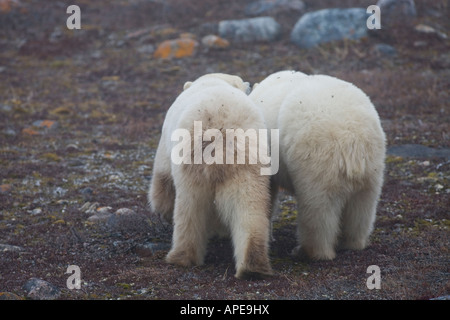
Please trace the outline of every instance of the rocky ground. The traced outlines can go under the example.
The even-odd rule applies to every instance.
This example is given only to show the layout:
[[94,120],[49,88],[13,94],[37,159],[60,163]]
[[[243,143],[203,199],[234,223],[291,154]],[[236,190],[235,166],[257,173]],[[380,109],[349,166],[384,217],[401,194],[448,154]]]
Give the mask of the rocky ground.
[[[449,122],[450,57],[449,53],[450,9],[447,1],[416,1],[417,15],[397,16],[400,22],[387,29],[375,30],[359,40],[343,40],[302,50],[290,41],[289,32],[302,14],[327,7],[369,7],[371,1],[295,1],[295,6],[248,12],[251,1],[156,1],[132,0],[76,1],[81,9],[81,30],[68,30],[66,9],[71,3],[66,1],[0,0],[0,299],[427,299],[450,295],[449,270]],[[187,81],[209,72],[234,73],[254,84],[276,70],[295,69],[308,73],[328,74],[353,82],[370,96],[377,108],[388,138],[389,152],[384,185],[370,246],[361,252],[343,251],[332,262],[304,262],[291,257],[288,252],[295,246],[295,200],[283,194],[280,217],[275,222],[274,241],[271,245],[271,259],[275,275],[270,279],[250,282],[235,279],[231,244],[224,240],[212,240],[204,266],[183,269],[165,264],[164,257],[170,247],[172,228],[152,215],[147,205],[146,193],[152,173],[152,164],[165,112]],[[217,33],[217,25],[220,20],[249,18],[248,14],[271,16],[282,26],[276,39],[243,42],[221,39],[202,43],[203,36]],[[381,289],[370,290],[366,285],[369,265],[378,265],[381,272]],[[68,289],[68,265],[77,265],[81,273],[81,289]],[[165,50],[159,44],[178,38]],[[183,48],[179,39],[188,39]]]

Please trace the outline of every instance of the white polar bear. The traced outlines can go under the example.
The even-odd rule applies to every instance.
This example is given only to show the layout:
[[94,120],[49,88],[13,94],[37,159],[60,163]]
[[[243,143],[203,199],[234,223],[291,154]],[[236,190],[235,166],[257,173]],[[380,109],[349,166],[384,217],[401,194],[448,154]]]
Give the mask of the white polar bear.
[[369,98],[358,88],[347,82],[325,75],[308,75],[292,71],[281,71],[271,75],[255,86],[250,97],[263,112],[268,129],[279,128],[280,140],[280,170],[273,178],[272,194],[276,194],[280,186],[295,194],[299,211],[297,220],[298,246],[295,251],[301,249],[309,258],[327,260],[335,258],[335,250],[337,246],[347,249],[362,249],[367,246],[369,236],[372,231],[375,218],[377,204],[383,183],[385,152],[385,136],[377,113]]
[[[235,160],[238,149],[243,146],[227,140],[226,145],[219,141],[228,129],[266,129],[262,113],[246,94],[250,86],[237,76],[222,74],[208,74],[185,84],[184,91],[180,94],[167,112],[154,162],[153,175],[148,195],[152,210],[170,220],[173,216],[174,230],[171,249],[166,258],[166,262],[184,266],[199,265],[203,264],[208,238],[225,230],[232,238],[236,268],[236,278],[257,278],[271,275],[272,271],[268,257],[269,243],[270,206],[269,175],[260,175],[261,163],[250,164],[250,155],[258,145],[253,143],[255,137],[247,137],[249,149],[245,156],[246,160],[244,164],[235,163],[229,164],[222,161],[231,154],[231,159]],[[195,132],[201,124],[200,136]],[[178,143],[180,138],[186,138],[184,142]],[[222,150],[231,145],[231,149],[226,149],[223,155]],[[200,150],[200,157],[195,153]]]

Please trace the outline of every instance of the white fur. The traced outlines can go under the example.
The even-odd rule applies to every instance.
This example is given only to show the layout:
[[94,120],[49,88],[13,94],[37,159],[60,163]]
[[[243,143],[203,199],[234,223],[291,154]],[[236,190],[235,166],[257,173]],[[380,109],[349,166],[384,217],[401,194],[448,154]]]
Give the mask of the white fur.
[[174,164],[171,160],[171,149],[177,142],[171,141],[171,134],[177,129],[186,129],[192,133],[195,121],[202,121],[203,131],[211,128],[223,131],[227,129],[263,129],[265,126],[262,114],[246,94],[249,86],[238,77],[222,74],[209,74],[194,81],[186,83],[183,91],[168,110],[163,126],[161,138],[155,158],[152,181],[149,192],[149,200],[153,211],[160,213],[168,219],[173,217],[174,229],[172,247],[166,259],[170,263],[186,266],[203,264],[208,238],[224,229],[230,233],[233,241],[236,265],[236,277],[245,278],[264,276],[272,273],[268,256],[269,230],[269,177],[260,175],[261,164]]
[[274,178],[274,194],[280,185],[296,195],[298,206],[298,247],[312,259],[333,259],[338,242],[343,248],[354,249],[362,249],[366,247],[374,223],[377,204],[383,182],[385,151],[385,135],[381,127],[378,115],[370,100],[360,89],[349,83],[329,76],[319,75],[308,76],[302,73],[290,71],[283,71],[271,75],[257,85],[250,96],[263,112],[269,129],[280,128],[280,171]]

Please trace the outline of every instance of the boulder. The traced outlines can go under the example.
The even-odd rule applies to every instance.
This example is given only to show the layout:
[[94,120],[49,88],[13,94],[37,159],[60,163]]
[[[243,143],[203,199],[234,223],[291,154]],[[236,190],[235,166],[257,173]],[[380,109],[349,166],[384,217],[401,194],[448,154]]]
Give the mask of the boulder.
[[379,0],[376,5],[380,7],[381,17],[381,24],[382,28],[388,28],[395,25],[404,25],[409,24],[408,22],[417,15],[416,9],[415,5],[414,0]]
[[304,2],[300,0],[259,0],[252,2],[246,6],[244,11],[246,15],[251,16],[256,16],[264,14],[276,14],[280,12],[295,11],[300,11],[304,10],[305,6]]
[[240,42],[270,41],[273,41],[277,39],[281,32],[281,26],[271,17],[258,17],[254,18],[237,20],[224,20],[219,22],[219,35],[224,38],[230,39],[231,41]]
[[368,16],[366,9],[360,8],[351,8],[347,9],[324,9],[307,13],[302,16],[295,25],[291,33],[291,41],[301,48],[310,48],[322,43],[346,39],[359,39],[367,36],[367,25],[366,23]]

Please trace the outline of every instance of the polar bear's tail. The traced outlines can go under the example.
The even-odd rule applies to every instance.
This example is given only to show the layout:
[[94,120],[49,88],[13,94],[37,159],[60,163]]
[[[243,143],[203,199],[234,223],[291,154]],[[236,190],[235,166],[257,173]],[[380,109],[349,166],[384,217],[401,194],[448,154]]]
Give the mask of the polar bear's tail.
[[355,138],[350,136],[349,139],[341,140],[339,144],[340,153],[339,154],[339,170],[343,175],[349,179],[354,180],[359,180],[366,175],[367,165],[368,150],[367,150],[365,141],[361,141],[361,139]]

